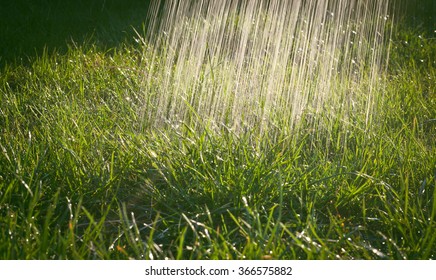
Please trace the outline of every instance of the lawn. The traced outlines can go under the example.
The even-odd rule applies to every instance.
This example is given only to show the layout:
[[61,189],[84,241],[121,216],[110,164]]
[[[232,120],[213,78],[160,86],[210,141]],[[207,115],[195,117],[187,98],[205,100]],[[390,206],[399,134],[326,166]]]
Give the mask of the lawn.
[[[289,116],[279,110],[267,124],[249,119],[248,125],[235,129],[222,113],[220,121],[212,122],[206,119],[195,103],[170,105],[156,97],[162,90],[171,95],[161,77],[146,73],[163,73],[159,58],[147,42],[146,5],[136,0],[127,6],[119,5],[114,1],[101,1],[86,9],[83,1],[62,6],[60,1],[46,1],[32,5],[8,4],[11,18],[1,16],[2,34],[0,72],[0,259],[436,259],[436,32],[433,1],[424,1],[423,6],[398,14],[389,39],[389,60],[378,77],[377,86],[372,86],[371,115],[365,110],[334,111],[303,111],[291,126],[287,121]],[[358,96],[368,90],[369,78],[364,74],[352,88]],[[210,83],[219,82],[220,73],[217,69]],[[24,18],[19,20],[10,19],[24,9]],[[173,113],[183,107],[183,117]]]

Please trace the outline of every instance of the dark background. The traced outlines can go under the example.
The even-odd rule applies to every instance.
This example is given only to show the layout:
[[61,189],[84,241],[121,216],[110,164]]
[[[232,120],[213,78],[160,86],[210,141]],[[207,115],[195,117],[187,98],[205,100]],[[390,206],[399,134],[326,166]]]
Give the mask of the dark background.
[[134,37],[134,28],[142,33],[144,23],[147,17],[148,6],[152,0],[8,0],[10,1],[0,0],[0,65],[16,61],[21,63],[36,55],[40,55],[45,48],[49,53],[55,50],[61,52],[74,42],[80,45],[87,42],[95,44],[102,48],[112,48]]
[[[130,40],[135,36],[134,29],[143,32],[149,5],[152,0],[6,0],[0,0],[0,66],[10,62],[26,63],[33,57],[39,55],[45,50],[50,53],[55,50],[61,52],[74,42],[78,45],[82,45],[87,42],[103,49],[108,49]],[[435,22],[436,6],[436,0],[393,0],[393,10],[402,25],[410,26],[432,38],[436,37],[436,26]]]
[[436,0],[390,0],[392,8],[399,20],[401,24],[407,25],[412,28],[416,28],[420,31],[425,33],[429,36],[436,37],[435,31],[436,29]]

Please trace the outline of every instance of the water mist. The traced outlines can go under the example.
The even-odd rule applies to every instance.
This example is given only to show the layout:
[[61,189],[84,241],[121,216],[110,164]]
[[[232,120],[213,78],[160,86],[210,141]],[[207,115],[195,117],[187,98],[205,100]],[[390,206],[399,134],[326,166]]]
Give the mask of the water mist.
[[147,97],[142,113],[146,123],[153,126],[174,125],[184,122],[194,127],[203,123],[213,126],[224,125],[238,132],[256,127],[263,133],[271,127],[277,127],[281,130],[292,131],[305,119],[304,125],[317,129],[325,124],[324,119],[340,117],[344,124],[351,122],[350,116],[360,116],[365,126],[369,126],[374,113],[374,105],[380,93],[377,89],[387,56],[386,44],[389,34],[385,31],[388,21],[388,1],[371,0],[182,0],[155,1],[152,7],[145,42],[151,56],[147,58],[147,66],[144,75],[144,90]]

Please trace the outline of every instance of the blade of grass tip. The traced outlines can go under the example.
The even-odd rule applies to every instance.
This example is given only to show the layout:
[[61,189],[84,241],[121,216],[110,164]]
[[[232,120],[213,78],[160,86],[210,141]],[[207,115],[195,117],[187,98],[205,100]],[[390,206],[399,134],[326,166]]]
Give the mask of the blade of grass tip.
[[114,172],[115,156],[115,151],[113,151],[111,155],[110,170],[110,174],[109,181],[113,181],[114,177]]
[[[268,216],[268,218],[266,222],[266,225],[262,234],[264,235],[262,236],[267,236],[269,230],[270,232],[271,230],[271,236],[275,236],[280,223],[281,218],[281,214],[280,205],[277,205],[277,204],[272,207],[271,206],[270,212]],[[276,220],[272,219],[275,217],[273,217],[275,210],[278,206],[279,208],[279,216]],[[270,245],[270,242],[275,238],[270,238],[268,245]],[[274,225],[271,229],[270,225]]]
[[38,203],[41,198],[41,191],[42,183],[40,180],[40,186],[35,188],[35,192],[33,196],[32,196],[28,206],[28,212],[27,219],[29,220],[36,214],[34,210],[38,205]]
[[2,204],[9,200],[13,192],[16,188],[15,187],[16,180],[11,180],[7,186],[2,194],[1,198],[1,202]]
[[[122,203],[119,212],[120,210],[120,215],[122,222],[123,227],[123,231],[120,235],[118,239],[119,240],[121,236],[124,236],[127,243],[135,252],[137,255],[136,249],[137,249],[135,245],[135,236],[131,234],[133,233],[130,231],[134,228],[134,224],[130,224],[130,222],[127,213],[127,208],[125,204],[126,203]],[[130,258],[130,257],[124,249],[124,248],[117,245],[117,250],[126,255],[126,257]]]
[[237,229],[234,230],[237,230],[238,229],[242,232],[244,236],[248,238],[249,234],[248,233],[242,226],[239,221],[239,219],[234,216],[230,211],[231,210],[227,210],[227,212],[232,220],[234,221],[237,226]]
[[154,240],[153,240],[155,232],[156,232],[157,224],[160,219],[160,214],[159,211],[156,215],[156,216],[151,225],[146,224],[144,223],[145,226],[142,228],[140,229],[142,230],[146,228],[150,228],[150,232],[147,241],[147,245],[149,252],[148,256],[150,260],[151,259],[154,259],[153,252],[153,251],[157,251],[156,254],[156,256],[158,252],[160,254],[162,253],[162,249],[158,246],[154,246],[155,244]]
[[[84,235],[91,235],[98,230],[98,225],[102,223],[103,222],[104,224],[104,219],[105,218],[100,219],[99,223],[97,223],[92,214],[83,206],[82,205],[81,209],[88,219],[90,221],[86,224],[88,224],[87,233]],[[104,217],[104,215],[102,216]]]
[[70,210],[71,208],[69,224],[68,225],[69,229],[69,233],[67,237],[67,246],[70,247],[74,254],[75,251],[76,253],[76,227],[78,223],[79,218],[82,205],[82,198],[80,198],[76,206],[76,209],[73,215],[73,207],[71,202],[71,200],[69,205],[68,206]]
[[401,169],[399,172],[400,182],[403,187],[403,191],[404,193],[403,197],[404,201],[404,210],[403,208],[404,213],[404,217],[407,221],[408,217],[409,205],[409,179],[408,172],[403,172]]
[[51,206],[50,206],[45,214],[45,218],[42,233],[41,240],[42,240],[40,249],[41,248],[42,249],[44,253],[43,252],[44,256],[48,246],[49,238],[51,230],[50,229],[50,225],[53,221],[51,220],[55,209],[56,209],[58,203],[60,191],[60,189],[58,189],[53,198]]
[[32,197],[34,196],[33,192],[30,187],[18,174],[14,173],[14,175],[26,189],[27,191],[30,195]]
[[184,246],[185,239],[188,227],[186,225],[182,230],[179,235],[179,243],[177,249],[177,253],[176,258],[177,260],[181,260],[183,258]]
[[145,250],[143,250],[143,245],[140,234],[140,231],[138,227],[134,213],[135,212],[131,212],[131,219],[133,224],[134,234],[136,235],[134,241],[135,246],[134,247],[137,252],[138,255]]
[[300,247],[300,248],[304,248],[304,245],[299,238],[290,231],[283,223],[279,223],[284,233],[285,232],[296,244],[296,245]]
[[186,222],[187,222],[189,226],[192,230],[195,235],[195,237],[199,237],[198,236],[197,232],[191,220],[183,213],[181,214],[183,218]]

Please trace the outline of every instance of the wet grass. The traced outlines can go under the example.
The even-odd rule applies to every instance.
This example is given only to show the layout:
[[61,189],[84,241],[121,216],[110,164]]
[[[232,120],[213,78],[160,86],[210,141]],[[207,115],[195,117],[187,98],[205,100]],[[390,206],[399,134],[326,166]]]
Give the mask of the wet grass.
[[[126,44],[104,51],[92,44],[70,46],[65,53],[44,53],[25,64],[9,64],[0,71],[0,259],[329,259],[435,259],[436,255],[436,150],[435,46],[433,34],[400,26],[394,31],[388,72],[383,77],[383,87],[377,89],[374,96],[381,96],[375,104],[372,126],[367,128],[364,114],[350,114],[345,130],[342,116],[333,117],[328,112],[317,115],[319,126],[313,129],[313,115],[306,113],[293,131],[273,126],[260,133],[256,126],[237,133],[224,124],[210,124],[193,113],[188,121],[173,122],[157,127],[144,121],[147,92],[143,81],[151,55],[143,44]],[[364,79],[358,89],[365,91]]]

